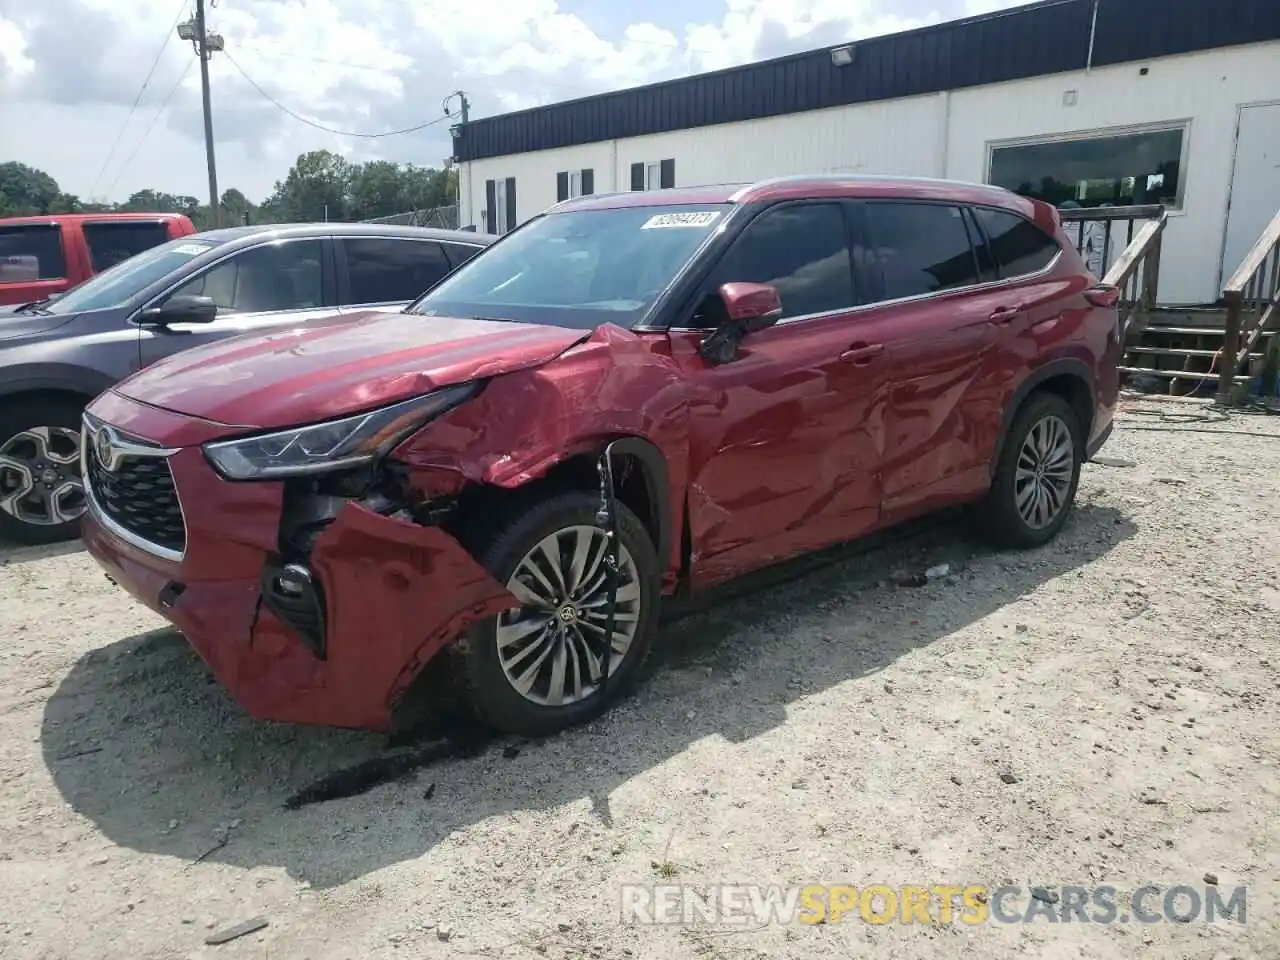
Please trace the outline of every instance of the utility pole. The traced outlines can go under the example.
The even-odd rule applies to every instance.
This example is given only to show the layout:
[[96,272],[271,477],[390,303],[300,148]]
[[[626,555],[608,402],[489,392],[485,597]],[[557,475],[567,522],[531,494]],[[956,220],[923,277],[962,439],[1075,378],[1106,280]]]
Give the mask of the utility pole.
[[195,0],[195,19],[179,25],[177,31],[180,38],[191,41],[200,60],[204,130],[211,214],[214,228],[221,225],[219,197],[217,185],[215,151],[213,133],[209,74],[208,63],[213,52],[225,49],[223,36],[208,33],[205,12],[206,0]]
[[[459,100],[459,123],[450,127],[451,138],[456,138],[469,122],[469,103],[465,91],[457,90],[445,98],[442,107],[446,116],[451,116],[448,104],[456,96]],[[451,164],[456,169],[456,194],[457,226],[462,227],[462,196],[461,169],[457,167],[457,158],[454,156],[450,158]],[[468,209],[468,220],[471,214]]]

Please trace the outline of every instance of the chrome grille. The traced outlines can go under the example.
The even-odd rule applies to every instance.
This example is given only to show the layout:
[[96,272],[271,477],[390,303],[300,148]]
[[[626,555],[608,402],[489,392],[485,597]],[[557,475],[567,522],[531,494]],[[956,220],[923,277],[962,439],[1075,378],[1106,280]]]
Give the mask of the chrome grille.
[[[115,526],[120,534],[142,548],[172,557],[180,557],[186,547],[186,533],[183,513],[168,459],[175,451],[161,448],[145,440],[129,436],[86,417],[82,445],[83,475],[91,501],[101,515]],[[104,458],[99,451],[98,434],[105,430],[109,432],[111,456]]]

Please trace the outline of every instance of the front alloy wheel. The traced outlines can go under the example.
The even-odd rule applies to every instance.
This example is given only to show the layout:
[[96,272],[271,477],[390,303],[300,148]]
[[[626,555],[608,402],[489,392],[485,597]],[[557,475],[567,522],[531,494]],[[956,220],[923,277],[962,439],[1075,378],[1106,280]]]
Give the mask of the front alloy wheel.
[[[633,680],[649,651],[656,627],[660,577],[659,562],[651,538],[638,516],[618,503],[619,569],[612,639],[606,636],[608,592],[605,531],[596,524],[597,495],[573,491],[544,500],[510,521],[484,552],[481,563],[517,600],[520,605],[472,627],[457,648],[462,683],[474,714],[486,725],[520,736],[544,736],[596,717]],[[609,666],[607,688],[603,682],[606,659]]]
[[0,410],[0,538],[27,545],[52,543],[76,537],[86,506],[80,467],[80,408],[72,404],[48,403],[20,410],[17,404]]
[[[581,701],[597,690],[604,673],[609,587],[605,557],[608,536],[597,526],[574,525],[549,534],[523,557],[505,586],[524,604],[499,616],[496,631],[498,653],[506,679],[521,696],[540,706],[560,706]],[[615,677],[638,629],[641,589],[635,563],[624,546],[619,551],[619,573],[609,665],[609,673]]]

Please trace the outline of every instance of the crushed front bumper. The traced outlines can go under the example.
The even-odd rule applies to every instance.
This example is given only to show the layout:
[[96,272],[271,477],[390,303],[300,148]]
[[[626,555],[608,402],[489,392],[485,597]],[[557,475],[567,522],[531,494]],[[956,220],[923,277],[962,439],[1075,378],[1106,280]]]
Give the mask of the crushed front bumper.
[[[303,634],[263,603],[263,570],[279,562],[276,550],[282,495],[280,484],[226,483],[210,469],[197,446],[182,446],[169,460],[184,511],[188,541],[181,558],[167,557],[120,536],[93,501],[82,526],[85,547],[113,580],[180,629],[233,698],[250,713],[264,719],[374,730],[388,730],[395,703],[423,666],[472,623],[518,603],[444,530],[380,515],[355,502],[346,504],[317,539],[306,564],[323,601],[323,656]],[[106,394],[89,408],[94,417],[173,449],[176,437],[193,437],[192,420]]]

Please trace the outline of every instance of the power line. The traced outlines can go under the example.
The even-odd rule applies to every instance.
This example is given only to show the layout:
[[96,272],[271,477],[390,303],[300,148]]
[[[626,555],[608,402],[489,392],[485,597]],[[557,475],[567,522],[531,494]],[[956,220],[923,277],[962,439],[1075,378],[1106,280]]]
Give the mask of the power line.
[[143,82],[108,154],[99,171],[89,194],[91,198],[95,195],[96,190],[124,136],[125,132],[141,101],[167,48],[174,31],[184,11],[187,0],[181,0],[178,12],[173,21],[166,31],[164,39],[156,54]]
[[122,176],[127,171],[149,137],[150,133],[189,74],[195,60],[188,60],[183,71],[162,102],[145,129],[142,136],[106,190],[106,194],[110,194]]
[[264,56],[300,60],[315,63],[322,63],[351,69],[355,69],[386,74],[394,72],[394,68],[344,61],[307,54],[300,54],[264,48],[259,43],[242,41],[239,45],[256,53]]
[[270,94],[254,81],[229,53],[223,51],[227,59],[246,81],[264,98],[290,117],[306,125],[330,134],[365,139],[376,139],[412,133],[450,120],[450,116],[444,116],[406,128],[376,133],[365,133],[336,129],[305,117],[293,111]]

